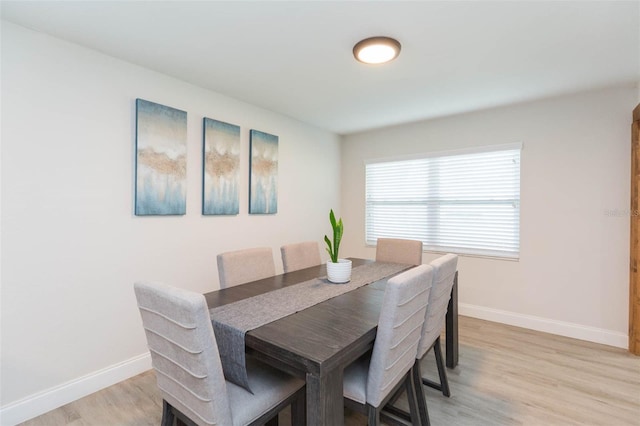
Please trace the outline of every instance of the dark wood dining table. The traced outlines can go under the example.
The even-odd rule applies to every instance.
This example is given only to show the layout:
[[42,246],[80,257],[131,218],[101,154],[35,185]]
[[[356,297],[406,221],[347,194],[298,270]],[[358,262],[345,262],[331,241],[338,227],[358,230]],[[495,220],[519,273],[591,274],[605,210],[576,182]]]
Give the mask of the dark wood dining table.
[[[343,369],[371,349],[375,340],[377,325],[387,277],[262,326],[247,332],[245,336],[246,351],[254,357],[281,370],[302,378],[306,380],[307,425],[335,426],[344,424],[343,389]],[[207,293],[205,296],[209,309],[320,277],[326,276],[326,265],[314,267],[287,273],[241,285]],[[457,305],[457,275],[447,315],[446,326],[446,361],[449,368],[454,368],[458,360]],[[351,258],[354,267],[373,261]]]

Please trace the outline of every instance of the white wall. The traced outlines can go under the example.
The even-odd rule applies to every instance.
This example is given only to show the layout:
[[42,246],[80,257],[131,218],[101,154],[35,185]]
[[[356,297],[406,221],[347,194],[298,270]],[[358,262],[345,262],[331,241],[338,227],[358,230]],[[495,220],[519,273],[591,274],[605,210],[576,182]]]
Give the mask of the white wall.
[[[138,280],[158,280],[202,293],[219,288],[215,255],[219,252],[255,246],[272,246],[276,263],[281,272],[279,245],[304,240],[320,240],[330,228],[327,217],[330,208],[339,209],[340,142],[338,136],[285,117],[66,42],[2,21],[2,325],[1,400],[3,425],[19,421],[149,368],[145,340],[131,285]],[[133,215],[135,101],[137,97],[188,111],[188,184],[187,215],[171,217],[137,217]],[[233,217],[201,216],[202,124],[203,115],[242,126],[241,214]],[[248,216],[248,135],[251,127],[279,136],[279,213],[271,216]]]
[[[464,256],[459,260],[460,282],[459,293],[460,313],[627,348],[630,175],[630,135],[631,113],[638,101],[636,87],[630,86],[575,95],[366,132],[345,137],[342,146],[342,209],[345,228],[343,247],[346,256],[373,257],[376,249],[365,246],[364,225],[364,160],[436,151],[523,142],[521,174],[521,256],[518,262]],[[435,258],[437,254],[425,253],[424,262]]]

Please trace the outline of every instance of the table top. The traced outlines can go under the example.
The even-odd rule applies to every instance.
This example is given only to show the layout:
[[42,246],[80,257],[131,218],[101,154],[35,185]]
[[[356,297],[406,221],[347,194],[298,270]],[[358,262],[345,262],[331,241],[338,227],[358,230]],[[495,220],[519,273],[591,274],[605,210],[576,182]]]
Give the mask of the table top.
[[[266,361],[294,374],[301,375],[308,373],[319,375],[336,367],[352,361],[373,347],[385,286],[387,279],[383,279],[318,304],[250,331],[245,335],[245,343],[248,350]],[[326,275],[326,265],[314,267],[288,273],[238,286],[207,293],[205,297],[209,308],[220,306],[270,291],[296,284],[315,278]],[[352,259],[354,267],[371,262],[371,260]]]

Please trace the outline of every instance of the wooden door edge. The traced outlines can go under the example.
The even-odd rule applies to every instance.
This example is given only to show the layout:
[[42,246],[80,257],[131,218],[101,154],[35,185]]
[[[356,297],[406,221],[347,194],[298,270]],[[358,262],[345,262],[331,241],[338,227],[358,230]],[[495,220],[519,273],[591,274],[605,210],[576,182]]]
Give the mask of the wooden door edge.
[[[636,312],[636,301],[638,297],[638,275],[635,269],[640,258],[640,253],[638,253],[637,241],[639,229],[638,228],[637,218],[634,224],[634,218],[631,214],[630,221],[630,253],[629,258],[630,262],[629,291],[629,321],[628,350],[633,354],[640,355],[640,343],[638,343],[638,335],[640,335],[640,325],[637,320],[638,316]],[[634,109],[632,115],[633,119],[631,128],[632,132],[631,143],[632,147],[631,156],[631,177],[630,212],[633,212],[639,208],[638,201],[633,195],[638,190],[636,186],[638,183],[635,176],[638,172],[639,164],[636,164],[638,155],[635,151],[640,148],[638,145],[639,141],[640,125],[640,103]]]

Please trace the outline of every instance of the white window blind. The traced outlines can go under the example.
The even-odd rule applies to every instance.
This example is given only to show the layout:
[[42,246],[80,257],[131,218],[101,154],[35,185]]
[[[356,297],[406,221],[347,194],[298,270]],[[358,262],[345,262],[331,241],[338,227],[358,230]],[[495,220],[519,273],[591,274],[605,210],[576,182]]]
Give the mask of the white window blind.
[[366,166],[366,243],[374,245],[378,238],[405,238],[422,240],[426,250],[515,258],[519,258],[520,220],[520,146],[481,152],[436,156],[398,161],[369,162]]

